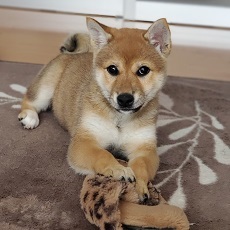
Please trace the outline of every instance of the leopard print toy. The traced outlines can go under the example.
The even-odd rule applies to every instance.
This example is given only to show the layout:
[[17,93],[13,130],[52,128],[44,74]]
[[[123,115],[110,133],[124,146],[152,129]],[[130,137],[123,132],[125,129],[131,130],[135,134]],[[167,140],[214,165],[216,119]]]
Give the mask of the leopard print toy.
[[148,186],[150,197],[143,205],[139,203],[138,195],[135,191],[135,186],[133,183],[115,180],[111,177],[106,177],[102,175],[90,175],[85,178],[81,192],[80,197],[81,206],[88,221],[97,226],[102,230],[122,230],[124,225],[141,227],[172,228],[179,230],[189,230],[189,222],[183,210],[175,206],[167,204],[157,189],[153,187],[152,183],[149,183]]

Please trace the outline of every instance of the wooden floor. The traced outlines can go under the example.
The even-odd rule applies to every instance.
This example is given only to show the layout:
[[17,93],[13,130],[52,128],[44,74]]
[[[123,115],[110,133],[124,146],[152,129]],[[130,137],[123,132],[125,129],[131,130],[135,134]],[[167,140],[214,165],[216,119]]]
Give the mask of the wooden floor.
[[[77,31],[86,31],[85,20],[85,16],[40,12],[34,12],[0,8],[0,60],[7,61],[45,64],[59,53],[59,48],[61,43],[68,34]],[[176,41],[169,59],[169,64],[168,71],[169,75],[185,77],[201,78],[217,80],[230,80],[230,50],[221,48],[212,47],[192,46],[184,44],[180,44],[180,42]],[[111,26],[121,26],[121,20],[112,18],[99,18],[96,20]],[[138,27],[148,27],[149,24],[139,24]]]

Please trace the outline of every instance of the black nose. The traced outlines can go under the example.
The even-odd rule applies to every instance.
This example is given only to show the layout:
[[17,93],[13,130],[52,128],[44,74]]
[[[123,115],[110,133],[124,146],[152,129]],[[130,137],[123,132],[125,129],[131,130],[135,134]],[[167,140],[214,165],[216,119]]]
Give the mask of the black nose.
[[129,108],[133,105],[134,101],[134,98],[132,94],[127,93],[123,93],[119,95],[118,94],[117,99],[118,105],[123,108]]

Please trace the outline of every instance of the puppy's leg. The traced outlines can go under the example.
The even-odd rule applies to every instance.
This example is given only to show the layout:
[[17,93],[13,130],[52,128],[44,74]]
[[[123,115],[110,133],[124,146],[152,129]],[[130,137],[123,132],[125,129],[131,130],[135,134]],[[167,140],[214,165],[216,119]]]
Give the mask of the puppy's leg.
[[45,110],[50,106],[51,102],[54,92],[56,86],[59,79],[60,73],[60,68],[54,68],[54,65],[47,65],[38,75],[29,87],[23,99],[21,106],[21,111],[19,115],[18,114],[18,118],[22,125],[27,129],[31,129],[36,128],[39,124],[39,120],[38,113],[43,110]]
[[97,173],[102,174],[106,176],[111,176],[119,180],[124,180],[132,182],[136,180],[133,172],[131,168],[122,166],[114,157],[111,153],[101,147],[97,141],[96,138],[91,135],[88,135],[86,131],[81,130],[78,133],[82,133],[73,137],[70,144],[68,152],[68,161],[70,165],[77,173],[84,174],[92,174]]
[[157,155],[156,146],[154,143],[143,143],[135,148],[129,156],[129,161],[128,165],[132,168],[136,177],[136,188],[138,193],[141,200],[147,199],[149,196],[149,194],[147,186],[148,181],[153,179],[155,177],[157,170],[159,166],[159,156]]
[[21,107],[21,111],[18,116],[18,119],[24,127],[24,128],[28,129],[32,129],[37,127],[39,125],[39,121],[38,114],[36,110],[36,109],[33,104],[33,100],[30,100],[27,95],[25,95],[22,102]]

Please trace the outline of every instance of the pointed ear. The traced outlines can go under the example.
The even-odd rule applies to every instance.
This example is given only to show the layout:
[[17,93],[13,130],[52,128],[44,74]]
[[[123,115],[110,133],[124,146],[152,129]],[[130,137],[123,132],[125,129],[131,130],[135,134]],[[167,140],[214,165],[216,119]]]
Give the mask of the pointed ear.
[[147,32],[144,36],[156,49],[159,53],[165,57],[166,57],[170,54],[171,48],[171,35],[169,27],[167,22],[166,19],[159,19],[152,24],[147,31]]
[[87,25],[90,35],[92,41],[94,46],[99,49],[103,47],[104,45],[108,44],[108,40],[112,37],[110,33],[105,32],[105,29],[108,28],[108,27],[102,24],[101,24],[95,20],[91,18],[87,17]]

